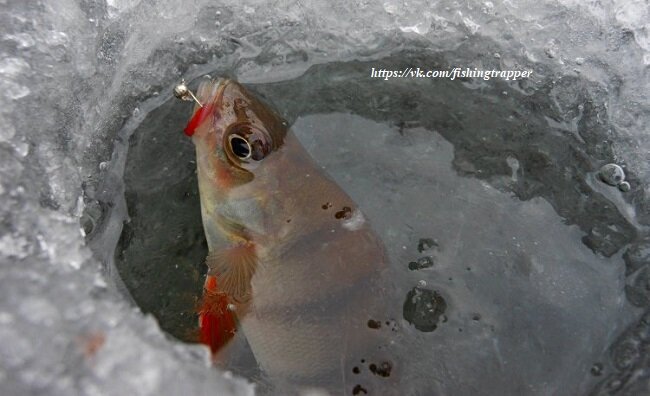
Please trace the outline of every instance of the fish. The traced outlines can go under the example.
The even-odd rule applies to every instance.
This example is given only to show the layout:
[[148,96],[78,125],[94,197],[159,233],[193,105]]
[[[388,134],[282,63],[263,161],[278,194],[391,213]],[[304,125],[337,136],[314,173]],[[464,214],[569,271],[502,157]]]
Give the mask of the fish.
[[209,252],[206,259],[207,273],[199,316],[200,338],[217,356],[241,329],[260,368],[272,383],[297,389],[319,389],[338,394],[391,394],[389,379],[397,373],[396,363],[390,352],[389,330],[376,325],[385,315],[387,288],[384,280],[388,262],[384,246],[360,208],[312,158],[278,112],[234,80],[220,78],[201,81],[197,93],[197,103],[184,133],[194,142],[202,221]]

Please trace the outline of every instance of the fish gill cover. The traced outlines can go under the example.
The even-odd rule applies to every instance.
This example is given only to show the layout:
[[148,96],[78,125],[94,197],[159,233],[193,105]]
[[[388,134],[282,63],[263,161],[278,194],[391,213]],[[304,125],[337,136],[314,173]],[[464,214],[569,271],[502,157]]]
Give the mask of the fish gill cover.
[[[650,300],[647,284],[650,163],[648,159],[650,32],[647,1],[484,1],[480,2],[254,1],[74,1],[29,2],[4,0],[0,12],[0,203],[0,394],[252,394],[248,381],[227,376],[210,366],[207,350],[166,338],[157,321],[136,309],[112,259],[124,223],[147,208],[125,176],[127,147],[146,136],[148,145],[180,156],[157,168],[142,166],[137,170],[168,181],[193,173],[179,166],[187,153],[152,132],[151,124],[166,125],[160,106],[170,106],[171,89],[183,76],[188,82],[206,73],[232,75],[270,97],[291,123],[307,148],[366,212],[404,273],[397,280],[405,296],[415,286],[445,300],[445,321],[426,334],[405,326],[410,352],[421,360],[409,366],[414,390],[423,383],[442,393],[499,390],[512,394],[641,393],[647,390],[650,365],[647,354]],[[369,79],[370,68],[419,65],[430,67],[469,66],[504,69],[530,68],[533,77],[515,83],[470,81],[402,82]],[[625,194],[599,183],[593,175],[601,165],[612,162],[624,165],[632,189]],[[440,240],[440,252],[418,253],[416,245],[422,237]],[[409,272],[408,263],[431,254],[434,265]],[[149,133],[134,132],[148,115]],[[127,213],[124,192],[135,198]],[[526,376],[508,381],[515,368]],[[550,324],[552,333],[533,331]],[[506,237],[524,239],[505,244]],[[326,135],[338,124],[338,134]]]

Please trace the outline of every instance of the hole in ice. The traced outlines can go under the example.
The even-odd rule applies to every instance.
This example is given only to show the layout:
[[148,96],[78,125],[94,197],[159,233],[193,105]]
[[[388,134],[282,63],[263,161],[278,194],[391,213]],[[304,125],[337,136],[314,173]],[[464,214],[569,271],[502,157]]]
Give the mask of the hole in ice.
[[[509,392],[489,374],[503,369],[499,359],[521,362],[507,375],[512,386],[543,385],[557,367],[558,358],[592,362],[602,358],[573,343],[576,330],[584,333],[596,346],[588,350],[606,350],[614,327],[619,326],[629,313],[621,303],[621,253],[639,238],[633,221],[605,196],[593,171],[613,159],[611,145],[602,143],[610,133],[606,102],[592,94],[600,87],[572,75],[557,80],[578,98],[565,106],[582,106],[577,136],[556,131],[550,120],[562,119],[551,84],[529,82],[504,83],[495,79],[477,89],[470,82],[435,79],[415,83],[396,80],[370,81],[365,74],[372,67],[394,68],[411,62],[444,65],[455,59],[456,53],[430,54],[406,51],[381,60],[318,65],[296,79],[256,85],[251,88],[273,102],[287,118],[306,149],[358,204],[387,247],[395,287],[376,297],[402,315],[399,324],[383,327],[385,318],[371,317],[381,325],[376,334],[395,328],[406,367],[425,364],[434,376],[445,378],[444,370],[433,361],[432,348],[454,361],[446,366],[467,380],[470,387],[485,385],[493,393]],[[188,106],[173,99],[150,112],[132,136],[124,176],[125,194],[131,221],[125,225],[115,256],[122,279],[142,311],[153,314],[165,331],[183,341],[196,342],[196,307],[204,279],[207,248],[203,233],[192,143],[180,133],[189,118]],[[232,371],[258,379],[257,364],[249,352],[231,362]],[[625,290],[640,307],[650,300],[639,275]],[[591,376],[588,369],[576,367],[561,376],[567,388]],[[480,311],[494,326],[491,330],[464,322]],[[636,249],[625,259],[632,272],[645,265]],[[421,388],[435,384],[454,394],[453,384],[431,380]],[[370,360],[359,367],[359,379],[371,362],[380,371],[381,360]],[[519,167],[515,181],[507,159],[516,157]],[[83,227],[92,234],[100,210]],[[315,210],[330,210],[332,203],[315,201]],[[335,206],[334,217],[350,215],[343,206]],[[534,336],[535,345],[516,341]],[[413,286],[423,277],[427,288]],[[406,377],[418,384],[429,380]],[[359,380],[358,394],[367,391]],[[293,217],[279,220],[286,223],[298,221]]]

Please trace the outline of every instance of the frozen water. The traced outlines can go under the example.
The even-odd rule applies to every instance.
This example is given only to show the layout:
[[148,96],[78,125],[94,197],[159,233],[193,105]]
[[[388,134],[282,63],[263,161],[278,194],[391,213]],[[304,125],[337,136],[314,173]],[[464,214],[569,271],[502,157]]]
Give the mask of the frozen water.
[[[410,389],[433,389],[442,393],[563,394],[647,393],[650,374],[648,268],[650,209],[649,113],[649,9],[646,1],[435,1],[195,1],[56,0],[44,2],[0,1],[0,225],[0,394],[251,394],[252,386],[209,366],[205,349],[168,338],[161,328],[182,339],[193,319],[175,315],[187,310],[201,273],[201,246],[188,143],[180,134],[188,107],[169,101],[173,84],[209,73],[229,75],[252,84],[287,116],[310,151],[358,202],[389,248],[396,275],[396,295],[389,299],[401,309],[408,292],[423,281],[445,299],[447,321],[425,334],[402,322],[399,338],[408,354],[406,380]],[[370,67],[413,66],[440,68],[457,65],[500,69],[533,68],[533,78],[517,82],[369,80]],[[121,234],[124,262],[140,251],[149,264],[169,264],[159,280],[116,271],[112,256]],[[621,165],[632,188],[626,194],[597,180],[598,169],[607,162]],[[435,258],[433,267],[409,272],[407,264],[427,254]],[[421,254],[416,247],[421,238],[435,239],[440,247]],[[132,260],[131,272],[137,272],[145,262]]]

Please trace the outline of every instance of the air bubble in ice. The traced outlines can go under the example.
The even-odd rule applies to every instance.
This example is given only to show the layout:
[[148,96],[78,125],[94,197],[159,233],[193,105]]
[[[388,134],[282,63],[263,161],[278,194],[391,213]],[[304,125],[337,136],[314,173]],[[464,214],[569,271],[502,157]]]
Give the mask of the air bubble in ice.
[[409,262],[408,267],[410,271],[418,270],[433,267],[434,263],[433,257],[429,256],[420,257],[417,261]]
[[630,191],[631,187],[631,185],[626,181],[622,181],[618,186],[619,190],[623,192],[627,192]]
[[22,142],[12,143],[12,145],[15,151],[20,157],[24,157],[28,155],[29,153],[29,145],[27,142],[21,141]]
[[509,156],[505,159],[508,165],[511,169],[512,175],[511,177],[513,182],[517,182],[518,178],[517,174],[520,166],[519,161],[513,156]]
[[599,176],[602,181],[612,186],[616,186],[625,180],[625,174],[623,170],[620,166],[616,164],[610,163],[602,166],[599,172]]
[[418,242],[417,249],[419,253],[422,253],[426,251],[430,250],[434,248],[438,248],[438,242],[431,238],[420,238]]
[[601,375],[603,371],[603,367],[602,363],[595,363],[591,368],[590,373],[595,376],[599,376]]
[[413,325],[416,329],[425,332],[430,332],[435,330],[441,317],[445,312],[447,308],[446,301],[438,292],[420,287],[415,287],[407,293],[405,301],[403,305],[403,318]]

